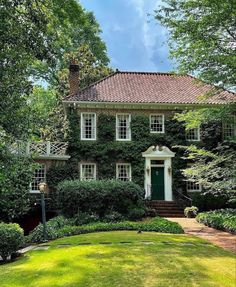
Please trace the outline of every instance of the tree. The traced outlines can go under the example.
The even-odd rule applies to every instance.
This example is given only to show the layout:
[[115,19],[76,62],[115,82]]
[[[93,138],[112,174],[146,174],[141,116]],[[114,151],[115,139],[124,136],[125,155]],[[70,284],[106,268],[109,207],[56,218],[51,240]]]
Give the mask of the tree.
[[236,2],[231,0],[220,1],[216,0],[164,0],[160,8],[155,11],[155,16],[158,21],[168,29],[169,35],[169,44],[171,56],[177,60],[179,71],[185,73],[197,73],[199,78],[211,84],[213,83],[225,88],[235,89],[236,67],[236,33],[235,29],[236,23]]
[[[197,75],[199,79],[209,84],[214,85],[209,94],[203,95],[206,98],[213,96],[224,88],[235,90],[236,66],[236,35],[235,30],[236,20],[236,2],[229,0],[222,1],[214,0],[163,0],[163,3],[159,9],[155,11],[155,16],[158,21],[168,29],[169,40],[168,41],[170,49],[171,57],[177,59],[178,73],[187,73]],[[214,151],[210,151],[192,146],[184,147],[188,155],[186,158],[193,161],[193,165],[182,172],[188,179],[203,185],[205,189],[212,190],[231,190],[236,189],[236,167],[234,162],[235,152],[235,144],[231,142],[225,142],[223,146],[216,142]],[[232,118],[228,116],[235,113],[235,105],[230,104],[213,108],[207,108],[187,111],[176,115],[177,120],[184,123],[187,129],[194,128],[204,123],[228,121],[232,125]]]

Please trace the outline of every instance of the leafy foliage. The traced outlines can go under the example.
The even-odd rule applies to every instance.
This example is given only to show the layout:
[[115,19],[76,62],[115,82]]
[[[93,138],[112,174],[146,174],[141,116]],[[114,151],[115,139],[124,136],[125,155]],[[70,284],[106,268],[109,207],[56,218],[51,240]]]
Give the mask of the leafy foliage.
[[236,5],[234,1],[228,0],[224,1],[210,0],[192,1],[194,0],[164,0],[161,6],[155,13],[156,19],[169,30],[169,45],[171,52],[171,56],[177,60],[180,72],[189,73],[193,73],[198,72],[198,76],[209,83],[215,83],[228,88],[235,88],[236,66],[236,62],[235,47],[236,43],[235,24]]
[[198,212],[198,208],[195,206],[190,206],[192,207],[187,207],[184,209],[184,213],[186,217],[191,218],[196,217]]
[[197,218],[196,218],[198,222],[203,223],[206,225],[217,229],[224,230],[235,233],[236,231],[236,209],[220,209],[222,210],[217,210],[201,213],[198,214]]
[[19,249],[19,247],[23,245],[24,241],[24,237],[23,230],[18,224],[12,224],[0,223],[0,255],[5,263],[7,261],[9,256],[10,256]]
[[[60,228],[52,226],[49,219],[48,225],[50,228],[49,239],[54,239],[62,237],[88,233],[103,231],[128,230],[152,231],[159,232],[168,233],[179,234],[183,233],[181,226],[177,223],[169,221],[166,219],[160,217],[156,217],[149,221],[141,222],[124,221],[118,222],[109,223],[103,222],[99,222],[76,226],[72,224],[66,225]],[[37,226],[35,230],[34,229],[28,239],[29,241],[34,242],[43,242],[43,236],[42,227]]]
[[97,214],[101,219],[108,213],[115,211],[127,217],[129,212],[132,207],[140,208],[144,208],[142,200],[144,195],[143,190],[139,186],[132,182],[125,182],[114,180],[86,181],[75,180],[73,181],[64,181],[58,185],[58,191],[59,195],[58,198],[62,212],[68,216],[73,217],[78,211]]

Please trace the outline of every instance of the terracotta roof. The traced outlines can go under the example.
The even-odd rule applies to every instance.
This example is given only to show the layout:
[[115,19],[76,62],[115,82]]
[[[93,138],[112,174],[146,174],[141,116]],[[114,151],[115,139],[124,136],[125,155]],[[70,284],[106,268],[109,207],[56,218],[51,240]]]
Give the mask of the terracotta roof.
[[[197,84],[196,80],[194,77],[187,75],[178,75],[165,73],[131,72],[124,72],[118,71],[98,81],[82,90],[77,94],[68,96],[64,101],[76,101],[116,103],[150,103],[183,104],[196,104],[203,103],[201,96],[210,91],[214,87],[204,84]],[[207,103],[217,104],[231,102],[236,102],[236,94],[227,91],[223,91],[218,94],[208,99]]]

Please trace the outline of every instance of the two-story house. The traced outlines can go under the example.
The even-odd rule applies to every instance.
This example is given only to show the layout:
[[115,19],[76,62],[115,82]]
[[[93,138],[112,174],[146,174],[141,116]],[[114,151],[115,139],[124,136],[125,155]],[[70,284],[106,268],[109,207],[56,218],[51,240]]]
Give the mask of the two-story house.
[[185,132],[184,127],[173,119],[175,113],[190,109],[196,109],[204,107],[213,107],[235,102],[235,94],[227,91],[222,92],[203,101],[202,96],[211,90],[211,86],[204,84],[198,85],[194,77],[187,75],[176,75],[167,73],[143,72],[125,72],[117,71],[110,75],[81,90],[79,86],[78,67],[75,63],[70,65],[70,95],[63,102],[70,120],[72,138],[69,142],[69,152],[71,159],[76,159],[80,180],[92,180],[108,178],[114,178],[122,180],[132,180],[137,183],[144,186],[146,198],[170,201],[174,199],[173,190],[180,186],[188,192],[195,192],[200,191],[202,187],[192,182],[186,182],[181,176],[181,170],[186,164],[181,158],[181,154],[171,149],[177,144],[185,145],[192,143],[209,146],[209,141],[215,144],[224,136],[236,136],[235,123],[233,119],[225,125],[223,130],[219,127],[210,128],[210,132],[206,134],[205,129],[201,130],[201,126]]

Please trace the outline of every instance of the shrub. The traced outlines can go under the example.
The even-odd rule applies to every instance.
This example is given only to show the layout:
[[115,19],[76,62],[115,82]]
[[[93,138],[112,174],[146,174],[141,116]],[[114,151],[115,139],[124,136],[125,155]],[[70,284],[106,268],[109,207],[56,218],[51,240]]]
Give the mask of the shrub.
[[122,215],[119,212],[113,211],[109,213],[104,216],[104,221],[107,222],[118,222],[123,220],[124,219]]
[[73,181],[65,181],[58,186],[59,202],[61,202],[61,208],[64,215],[71,217],[78,213],[78,208],[81,212],[96,213],[101,218],[103,218],[105,214],[115,211],[126,217],[129,212],[131,207],[142,208],[144,207],[143,199],[144,195],[144,191],[139,186],[132,182],[123,182],[118,180],[114,180],[84,181],[75,180]]
[[201,211],[206,211],[218,209],[229,208],[235,208],[236,206],[235,201],[234,203],[235,196],[235,192],[231,192],[227,191],[229,192],[214,192],[195,193],[193,196],[193,205],[199,207],[197,208]]
[[4,262],[6,262],[9,256],[10,258],[14,252],[15,253],[23,244],[24,242],[24,236],[23,229],[17,224],[11,224],[13,223],[8,224],[4,223],[0,223],[0,254]]
[[196,217],[198,212],[198,208],[194,206],[190,206],[192,207],[187,207],[184,209],[184,213],[187,218],[192,218]]
[[[58,216],[49,220],[46,225],[47,239],[50,240],[54,239],[58,237],[58,230],[64,227],[65,226],[74,225],[74,220],[72,219],[66,219],[66,218],[62,216]],[[43,242],[44,238],[43,233],[43,224],[40,223],[30,234],[27,239],[27,241],[34,242]]]
[[180,234],[183,233],[183,229],[181,227],[178,223],[172,222],[160,217],[157,217],[148,222],[137,222],[125,221],[114,223],[110,223],[100,222],[79,226],[66,226],[58,231],[58,237],[77,235],[87,233],[97,232],[104,231],[127,230],[133,230],[150,231],[166,233]]
[[129,212],[128,213],[128,219],[133,220],[138,220],[142,219],[145,215],[146,213],[146,209],[142,208],[138,208],[134,207],[135,208],[130,208]]
[[223,230],[234,233],[236,232],[236,209],[222,209],[220,210],[216,210],[207,212],[199,213],[197,217],[196,216],[197,221],[211,227],[218,229]]
[[79,211],[73,218],[74,220],[75,225],[81,225],[85,224],[92,223],[99,221],[99,219],[98,215],[97,215],[93,213],[91,214],[84,212]]

